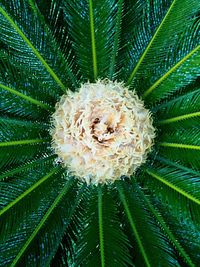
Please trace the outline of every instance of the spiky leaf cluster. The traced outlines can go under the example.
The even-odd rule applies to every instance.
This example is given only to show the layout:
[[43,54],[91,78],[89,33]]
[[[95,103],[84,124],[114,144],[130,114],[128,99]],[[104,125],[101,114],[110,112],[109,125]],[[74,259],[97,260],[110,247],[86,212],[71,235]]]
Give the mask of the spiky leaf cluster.
[[[0,266],[148,266],[198,266],[200,261],[200,131],[199,123],[200,111],[200,4],[199,0],[79,0],[0,0],[0,158]],[[87,81],[93,82],[105,78],[126,83],[130,90],[135,90],[152,114],[157,134],[154,147],[146,162],[131,179],[123,177],[111,185],[89,187],[76,179],[55,160],[56,156],[51,148],[50,119],[55,110],[55,104],[69,87],[73,91]]]

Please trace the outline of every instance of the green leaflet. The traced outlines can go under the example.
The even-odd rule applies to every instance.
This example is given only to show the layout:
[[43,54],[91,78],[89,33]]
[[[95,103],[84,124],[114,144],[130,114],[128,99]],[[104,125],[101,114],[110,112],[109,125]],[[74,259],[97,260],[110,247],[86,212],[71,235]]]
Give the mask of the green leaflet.
[[182,115],[175,117],[170,118],[168,119],[162,120],[158,123],[162,124],[166,124],[173,123],[178,121],[192,118],[200,116],[200,112],[193,112],[195,113],[190,113]]
[[8,91],[13,94],[14,94],[26,100],[27,101],[28,101],[45,109],[50,110],[50,107],[47,105],[35,99],[34,99],[31,97],[21,93],[16,90],[2,84],[0,84],[0,88]]
[[170,13],[174,7],[176,0],[173,0],[166,14],[160,24],[152,38],[149,43],[142,55],[134,69],[129,78],[127,83],[130,84],[132,81],[134,77],[141,65],[144,59],[148,53],[153,43],[157,36],[158,34],[159,36],[160,31],[162,28],[164,24],[166,19],[167,19]]
[[9,210],[20,201],[38,187],[49,178],[58,171],[58,167],[57,167],[52,170],[46,175],[40,179],[37,183],[33,184],[29,189],[24,192],[12,202],[10,202],[7,206],[0,210],[0,216],[1,216],[6,212]]
[[115,35],[114,40],[113,49],[111,57],[109,73],[109,79],[112,79],[115,72],[116,66],[116,60],[118,52],[119,46],[119,41],[121,30],[121,26],[123,11],[123,0],[119,0],[117,14],[116,18]]
[[18,173],[25,172],[30,170],[38,165],[39,165],[45,162],[46,161],[53,161],[51,160],[55,158],[55,156],[49,156],[51,157],[46,157],[32,161],[31,162],[21,166],[8,170],[0,175],[0,180],[2,180],[6,178],[10,177]]
[[[199,224],[200,212],[200,161],[200,133],[199,129],[200,107],[199,71],[200,53],[199,18],[200,4],[199,0],[98,0],[82,0],[78,1],[62,0],[2,0],[0,4],[0,93],[0,232],[0,266],[87,266],[118,266],[122,267],[133,266],[165,266],[170,267],[186,265],[191,267],[198,266],[200,246]],[[57,157],[51,147],[51,139],[49,135],[51,126],[51,114],[61,95],[68,89],[75,91],[81,83],[106,78],[125,83],[143,98],[145,106],[152,111],[156,133],[155,144],[144,165],[130,178],[122,177],[116,183],[96,186],[87,186],[71,175],[67,167],[63,168],[59,161],[54,161]]]
[[159,175],[158,175],[150,170],[147,170],[147,173],[154,178],[158,180],[171,188],[181,194],[185,197],[199,205],[200,205],[200,200],[194,197],[190,194],[185,191],[172,183],[168,181],[163,177],[162,177]]
[[120,187],[118,187],[120,198],[124,206],[125,210],[127,216],[132,229],[135,237],[137,241],[138,245],[140,249],[141,253],[142,254],[147,267],[151,267],[151,266],[150,262],[146,253],[143,245],[142,242],[141,238],[138,232],[131,213],[129,207],[125,198],[125,197],[124,193]]
[[43,65],[47,70],[53,78],[58,84],[62,89],[64,91],[65,91],[65,87],[58,77],[54,72],[50,66],[47,63],[38,51],[33,45],[30,41],[20,29],[17,25],[12,19],[1,6],[0,9],[0,13],[7,19],[10,24],[16,31],[21,37],[27,45],[27,47],[28,45],[39,60],[40,60]]
[[[75,50],[82,78],[85,81],[89,80],[94,81],[98,78],[108,78],[110,70],[109,71],[110,66],[109,62],[111,53],[112,53],[112,61],[113,69],[115,63],[115,59],[117,51],[120,27],[120,13],[117,17],[117,6],[114,0],[102,0],[98,1],[90,0],[84,0],[80,1],[64,1],[62,2],[66,25],[69,25],[69,32],[73,42],[73,46]],[[114,44],[114,51],[113,48],[113,42]]]
[[[134,29],[132,42],[136,43],[129,52],[131,60],[129,65],[133,64],[134,66],[127,82],[138,91],[146,99],[147,103],[153,103],[173,93],[173,92],[195,80],[199,74],[198,61],[199,63],[199,24],[198,11],[200,7],[199,2],[194,0],[191,2],[187,0],[181,1],[172,0],[174,1],[160,1],[160,3],[153,4],[148,0],[142,9],[141,14],[146,14],[147,17],[150,11],[151,15],[148,19],[141,17]],[[161,12],[166,9],[165,13]],[[186,75],[189,71],[190,75]],[[151,22],[152,27],[149,27]],[[137,48],[140,54],[138,55]],[[154,88],[157,91],[154,93]],[[133,17],[134,15],[134,8],[133,10]],[[129,66],[127,68],[129,71]]]
[[[112,198],[110,189],[106,186],[99,186],[96,188],[90,187],[87,193],[87,200],[85,204],[85,211],[83,215],[86,220],[86,224],[82,226],[82,234],[79,239],[75,248],[75,263],[77,266],[81,263],[85,266],[94,266],[95,263],[99,266],[104,266],[118,264],[124,267],[128,265],[132,265],[128,248],[130,246],[126,236],[123,232],[118,226],[119,219],[117,215],[117,211],[115,203],[113,198]],[[87,239],[87,243],[83,242]],[[94,258],[93,255],[97,255]]]
[[[31,235],[27,240],[23,246],[20,250],[16,257],[14,259],[11,265],[10,266],[14,267],[20,259],[25,252],[28,247],[33,240],[36,236],[40,230],[44,225],[53,211],[57,206],[61,200],[67,192],[72,184],[72,180],[70,180],[65,186],[63,189],[54,201],[50,207],[45,214],[40,222],[34,230]],[[51,174],[53,174],[52,172]],[[54,172],[55,174],[55,171]]]
[[194,263],[192,261],[188,255],[179,243],[175,236],[173,234],[170,230],[168,226],[162,217],[162,216],[154,207],[148,198],[144,195],[142,191],[140,191],[141,195],[145,201],[150,210],[157,220],[158,222],[164,230],[167,235],[168,235],[170,239],[173,244],[177,249],[182,256],[189,265],[191,267],[195,267]]
[[[160,99],[160,98],[165,96],[165,94],[178,88],[176,84],[176,88],[171,88],[171,91],[169,87],[169,86],[173,87],[172,83],[173,79],[177,81],[177,76],[178,78],[181,74],[186,73],[190,70],[191,74],[191,77],[193,74],[193,77],[188,78],[190,79],[185,79],[185,84],[189,83],[187,82],[196,79],[199,73],[198,63],[200,59],[200,45],[199,45],[195,48],[177,63],[159,79],[148,89],[144,92],[143,97],[144,98],[145,98],[155,90],[156,90],[157,87],[160,91],[158,96],[158,94],[156,94],[156,98]],[[183,82],[181,85],[183,86]],[[159,85],[161,85],[159,89]],[[183,77],[182,80],[184,81]],[[166,81],[165,83],[163,82]]]

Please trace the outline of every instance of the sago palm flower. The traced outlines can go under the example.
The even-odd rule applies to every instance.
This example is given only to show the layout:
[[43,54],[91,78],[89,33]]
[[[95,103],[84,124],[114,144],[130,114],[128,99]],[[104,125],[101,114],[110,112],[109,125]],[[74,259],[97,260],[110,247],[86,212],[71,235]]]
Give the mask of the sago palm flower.
[[0,187],[0,266],[48,266],[125,267],[132,266],[141,267],[200,266],[200,101],[200,0],[0,0]]

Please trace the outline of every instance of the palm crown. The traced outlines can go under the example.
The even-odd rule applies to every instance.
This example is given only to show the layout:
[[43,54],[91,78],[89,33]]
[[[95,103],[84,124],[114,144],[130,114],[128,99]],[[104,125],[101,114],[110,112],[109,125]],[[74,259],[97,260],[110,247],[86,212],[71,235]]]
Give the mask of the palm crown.
[[[58,0],[0,0],[0,89],[1,93],[0,112],[0,266],[7,266],[182,266],[198,266],[200,259],[200,207],[200,142],[199,118],[200,98],[199,80],[200,48],[200,0],[125,0],[82,0],[78,1]],[[155,144],[147,160],[131,178],[124,177],[112,184],[95,186],[88,186],[77,179],[56,161],[57,157],[51,147],[51,118],[56,103],[68,88],[73,91],[77,90],[81,83],[90,82],[105,78],[125,82],[130,90],[135,90],[153,115],[154,126],[157,130]]]

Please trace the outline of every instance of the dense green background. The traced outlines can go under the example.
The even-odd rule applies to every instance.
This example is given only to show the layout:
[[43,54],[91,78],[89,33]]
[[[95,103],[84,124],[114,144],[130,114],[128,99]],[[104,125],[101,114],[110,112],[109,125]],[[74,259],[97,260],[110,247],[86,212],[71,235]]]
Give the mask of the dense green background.
[[[167,267],[172,266],[199,266],[200,256],[200,89],[200,0],[194,0],[19,0],[0,0],[0,240],[0,266],[109,266]],[[51,123],[50,119],[56,103],[68,88],[75,90],[86,81],[94,82],[97,78],[123,81],[145,101],[145,106],[152,111],[157,134],[154,148],[146,162],[131,179],[124,177],[114,184],[105,186],[87,186],[80,182],[55,162],[56,156],[52,150],[49,131]]]

